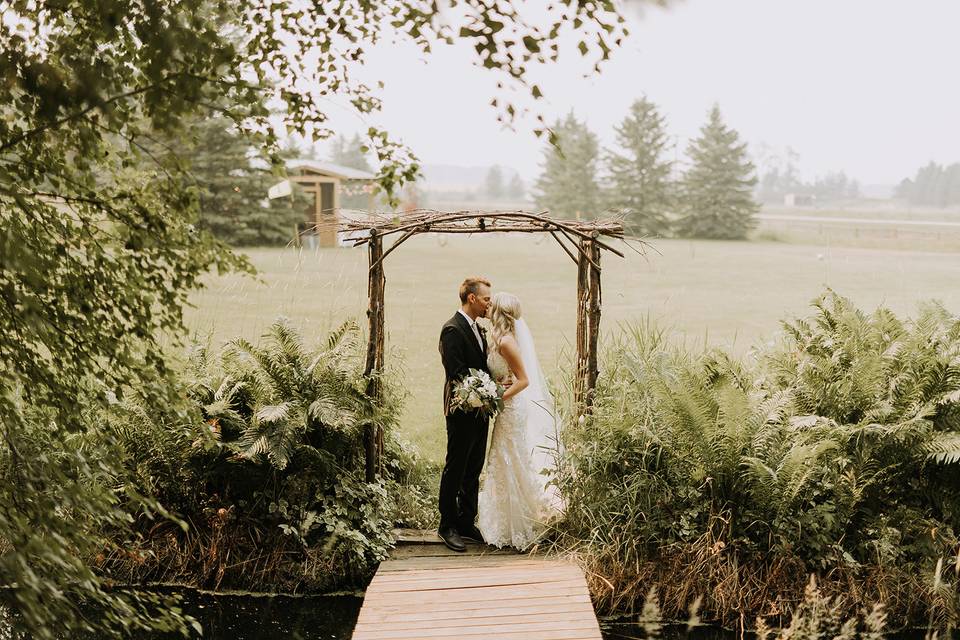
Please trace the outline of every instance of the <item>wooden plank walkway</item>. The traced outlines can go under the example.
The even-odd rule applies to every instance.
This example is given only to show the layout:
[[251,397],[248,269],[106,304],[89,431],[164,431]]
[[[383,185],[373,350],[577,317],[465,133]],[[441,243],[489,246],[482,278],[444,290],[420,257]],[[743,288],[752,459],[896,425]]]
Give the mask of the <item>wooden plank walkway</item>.
[[389,559],[382,563],[367,590],[352,640],[501,638],[507,640],[599,640],[601,635],[582,570],[576,565],[557,559],[547,559],[470,543],[466,553],[455,553],[445,548],[435,533],[402,531],[398,537],[398,545]]

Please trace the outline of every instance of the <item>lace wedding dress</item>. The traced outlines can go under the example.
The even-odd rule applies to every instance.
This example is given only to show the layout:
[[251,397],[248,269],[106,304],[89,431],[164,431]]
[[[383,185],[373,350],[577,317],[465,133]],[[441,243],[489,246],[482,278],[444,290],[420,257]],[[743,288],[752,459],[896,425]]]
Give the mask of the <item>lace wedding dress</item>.
[[[558,442],[552,399],[543,379],[528,328],[518,323],[517,336],[526,370],[531,381],[529,387],[506,401],[503,410],[497,415],[492,429],[491,442],[485,468],[485,474],[478,498],[478,527],[486,542],[499,548],[509,546],[522,550],[539,540],[545,531],[549,521],[563,507],[555,488],[549,484],[550,469],[554,468]],[[512,373],[495,345],[491,345],[487,366],[495,380],[502,381]]]

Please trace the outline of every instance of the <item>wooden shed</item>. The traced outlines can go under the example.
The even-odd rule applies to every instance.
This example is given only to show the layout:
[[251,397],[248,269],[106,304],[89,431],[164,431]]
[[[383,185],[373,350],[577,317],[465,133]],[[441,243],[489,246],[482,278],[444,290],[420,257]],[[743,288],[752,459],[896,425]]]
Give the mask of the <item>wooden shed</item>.
[[341,202],[347,193],[355,198],[366,194],[365,208],[369,210],[373,209],[373,190],[375,175],[369,172],[327,162],[308,159],[295,159],[287,162],[287,171],[289,180],[298,184],[307,197],[303,221],[298,227],[298,235],[312,243],[315,236],[320,247],[333,247],[338,245],[338,237],[335,224],[329,224],[336,220],[337,213],[342,207]]

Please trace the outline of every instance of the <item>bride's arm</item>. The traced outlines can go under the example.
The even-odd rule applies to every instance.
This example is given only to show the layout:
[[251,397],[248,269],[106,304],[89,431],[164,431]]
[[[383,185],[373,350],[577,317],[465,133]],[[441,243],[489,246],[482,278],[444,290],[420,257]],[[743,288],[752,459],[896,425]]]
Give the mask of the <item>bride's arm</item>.
[[506,335],[501,340],[499,344],[499,350],[504,359],[507,363],[513,375],[513,382],[504,393],[503,400],[507,400],[511,397],[519,393],[529,386],[529,380],[523,365],[522,359],[518,345],[514,337],[510,335]]

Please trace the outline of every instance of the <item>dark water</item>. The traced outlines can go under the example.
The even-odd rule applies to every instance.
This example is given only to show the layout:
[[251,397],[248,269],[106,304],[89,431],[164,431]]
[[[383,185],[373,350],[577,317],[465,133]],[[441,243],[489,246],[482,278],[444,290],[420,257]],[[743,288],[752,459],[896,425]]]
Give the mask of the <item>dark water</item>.
[[[343,640],[350,638],[362,604],[362,597],[355,595],[315,596],[257,595],[253,594],[203,593],[190,590],[174,590],[162,589],[163,593],[181,595],[183,612],[198,620],[202,627],[204,640]],[[11,629],[8,625],[10,621],[16,622],[17,613],[0,605],[0,640],[30,640],[29,636]],[[182,637],[165,634],[160,635],[137,634],[136,640],[165,640]],[[86,635],[82,638],[61,636],[59,640],[100,640]]]
[[[756,635],[748,631],[742,635],[737,632],[719,627],[704,625],[689,630],[685,624],[668,624],[664,623],[659,637],[663,640],[756,640]],[[605,640],[646,640],[648,636],[641,625],[631,621],[601,621],[601,627],[602,635]],[[884,635],[885,640],[928,640],[925,630],[910,629],[888,633]],[[954,630],[950,633],[939,633],[938,640],[960,640],[960,631]]]
[[[362,604],[362,597],[352,595],[307,597],[201,594],[187,592],[183,594],[184,611],[196,618],[203,626],[205,640],[278,640],[282,638],[296,640],[349,640]],[[665,640],[738,640],[738,635],[731,631],[714,627],[700,627],[688,633],[685,625],[663,625],[661,637]],[[604,640],[643,640],[647,637],[641,625],[627,621],[602,621],[601,627]],[[922,640],[922,637],[903,640]]]
[[[664,624],[661,629],[660,637],[664,640],[734,640],[739,638],[738,634],[732,631],[718,627],[706,626],[697,627],[688,631],[687,626],[679,624]],[[601,630],[604,640],[645,640],[648,636],[642,626],[634,622],[624,621],[601,621]],[[747,635],[745,640],[752,640],[752,636]]]
[[[302,639],[349,640],[362,604],[362,598],[358,596],[318,596],[314,597],[202,595],[186,593],[184,597],[184,609],[200,621],[204,629],[204,638],[211,640],[257,640]],[[734,631],[712,626],[700,626],[688,631],[686,624],[663,624],[660,636],[664,640],[752,640],[756,637],[749,633],[742,636]],[[601,620],[601,629],[604,640],[644,640],[648,637],[642,625],[626,620]],[[888,640],[924,640],[926,634],[922,630],[890,633]],[[954,634],[955,640],[960,640],[960,634]],[[945,640],[949,635],[940,635],[941,640]]]
[[184,611],[198,620],[204,629],[203,637],[212,640],[276,640],[280,639],[301,640],[342,640],[349,639],[360,610],[363,598],[351,595],[294,597],[290,596],[268,596],[184,593]]
[[[238,594],[209,594],[181,590],[184,612],[199,620],[204,631],[203,638],[209,640],[349,640],[363,601],[359,595],[298,596]],[[741,636],[735,632],[717,627],[701,626],[688,632],[685,625],[663,624],[661,635],[662,640],[739,640],[743,637],[752,640],[752,634]],[[605,620],[600,622],[604,640],[645,640],[648,636],[641,625],[628,621]],[[925,634],[922,629],[888,634],[888,640],[924,640]],[[940,634],[941,640],[949,638],[960,640],[960,633],[955,631],[951,634]],[[10,637],[0,631],[0,638]]]

